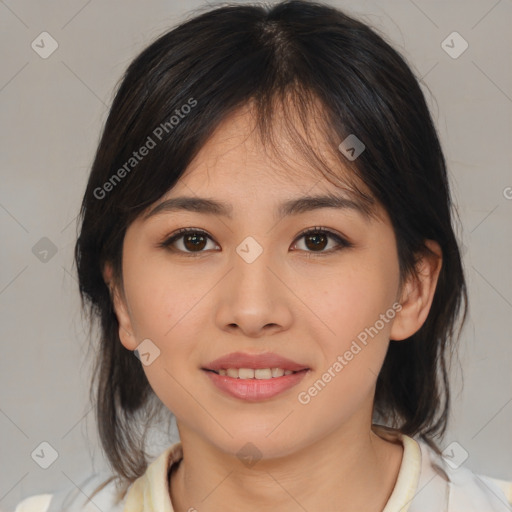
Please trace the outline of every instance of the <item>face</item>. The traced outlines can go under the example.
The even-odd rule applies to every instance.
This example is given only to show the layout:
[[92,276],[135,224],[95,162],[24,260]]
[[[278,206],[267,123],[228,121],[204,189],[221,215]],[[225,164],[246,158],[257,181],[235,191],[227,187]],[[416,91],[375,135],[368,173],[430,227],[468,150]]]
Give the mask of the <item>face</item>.
[[[277,457],[307,447],[327,436],[369,429],[376,381],[390,340],[408,336],[406,322],[400,320],[399,271],[395,235],[386,212],[378,208],[379,219],[369,219],[355,208],[324,207],[279,216],[279,206],[286,201],[325,194],[349,197],[343,190],[303,163],[293,161],[293,172],[270,158],[251,133],[253,119],[246,110],[224,122],[200,152],[175,187],[147,211],[168,199],[186,196],[211,199],[226,204],[231,214],[162,209],[146,218],[140,217],[126,231],[123,249],[123,273],[124,295],[115,302],[122,344],[133,351],[144,341],[147,364],[142,366],[156,395],[175,414],[182,437],[187,433],[227,454],[235,454],[249,441],[268,457]],[[238,378],[236,390],[231,376],[214,375],[205,369],[216,359],[234,352],[255,355],[271,353],[293,361],[306,370],[276,378],[282,384],[258,379],[248,383]],[[286,366],[271,360],[267,367]],[[185,227],[195,233],[176,233]],[[237,367],[236,361],[223,366]]]

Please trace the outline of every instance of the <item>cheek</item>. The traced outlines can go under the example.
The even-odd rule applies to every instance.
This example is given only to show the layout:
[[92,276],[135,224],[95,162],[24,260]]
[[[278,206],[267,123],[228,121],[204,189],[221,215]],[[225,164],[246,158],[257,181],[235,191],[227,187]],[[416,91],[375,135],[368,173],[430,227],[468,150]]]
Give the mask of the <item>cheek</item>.
[[333,282],[329,291],[323,293],[318,304],[323,304],[319,315],[329,327],[321,339],[316,335],[322,354],[320,364],[315,370],[314,376],[302,385],[298,391],[297,402],[311,415],[325,415],[325,411],[329,411],[332,415],[329,421],[334,425],[349,418],[366,405],[370,407],[374,387],[385,357],[389,343],[389,334],[395,313],[393,307],[393,295],[389,290],[389,279],[383,274],[368,271],[344,276],[337,283]]
[[130,307],[133,333],[139,343],[146,339],[151,340],[157,348],[153,349],[158,355],[151,364],[142,366],[152,388],[162,401],[172,410],[180,411],[190,406],[187,395],[180,384],[186,381],[188,375],[198,370],[198,347],[194,340],[199,340],[204,329],[204,320],[197,317],[201,314],[200,301],[208,290],[206,281],[197,281],[197,285],[191,284],[190,279],[183,279],[183,273],[176,273],[169,264],[159,258],[154,258],[150,261],[134,247],[133,251],[128,254],[125,260],[125,289]]
[[[387,250],[366,251],[357,255],[345,266],[340,268],[336,275],[332,274],[327,286],[323,285],[310,301],[317,306],[316,312],[328,329],[322,329],[325,334],[321,343],[323,358],[321,372],[330,370],[339,378],[333,378],[329,387],[342,393],[347,392],[354,386],[368,390],[374,384],[385,357],[389,342],[389,335],[396,312],[394,308],[398,283],[398,265],[392,245],[388,244]],[[342,356],[342,362],[337,361],[338,356]],[[313,331],[310,336],[316,336]]]
[[143,365],[143,369],[152,388],[161,401],[171,410],[180,415],[190,410],[190,395],[184,391],[183,384],[186,380],[186,375],[196,369],[188,365],[197,363],[197,357],[194,353],[195,347],[191,340],[199,339],[201,323],[195,320],[197,309],[193,306],[198,303],[204,291],[190,285],[174,273],[170,271],[169,267],[155,261],[144,263],[144,257],[133,250],[125,260],[123,269],[126,295],[128,299],[133,332],[139,344],[144,339],[150,339],[156,347],[151,349],[157,354],[149,365]]
[[395,295],[396,279],[390,276],[390,272],[379,271],[375,266],[369,267],[362,266],[360,269],[349,272],[340,273],[335,279],[331,279],[327,288],[317,294],[316,298],[312,298],[313,304],[317,304],[319,315],[331,329],[334,338],[347,340],[355,337],[364,329],[373,325],[394,303]]
[[202,290],[195,286],[191,287],[189,282],[181,278],[163,258],[148,258],[141,250],[137,250],[137,244],[133,243],[128,246],[123,263],[123,270],[125,289],[128,300],[134,333],[138,339],[150,338],[165,343],[180,326],[183,321],[188,322],[195,305],[201,298]]

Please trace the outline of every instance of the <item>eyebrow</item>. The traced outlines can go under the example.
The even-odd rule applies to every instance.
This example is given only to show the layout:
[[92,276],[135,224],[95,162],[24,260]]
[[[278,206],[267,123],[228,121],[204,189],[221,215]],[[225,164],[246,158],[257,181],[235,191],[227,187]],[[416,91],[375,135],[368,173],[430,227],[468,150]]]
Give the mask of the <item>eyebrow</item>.
[[[287,200],[279,205],[276,214],[278,219],[292,215],[296,215],[318,209],[326,208],[339,209],[348,209],[357,212],[367,219],[371,218],[373,210],[368,205],[357,199],[353,199],[348,197],[326,194],[328,195],[309,196],[305,196],[295,199]],[[167,199],[156,206],[144,216],[145,220],[156,215],[169,212],[185,211],[222,216],[232,220],[233,206],[213,199],[188,196],[181,196]]]

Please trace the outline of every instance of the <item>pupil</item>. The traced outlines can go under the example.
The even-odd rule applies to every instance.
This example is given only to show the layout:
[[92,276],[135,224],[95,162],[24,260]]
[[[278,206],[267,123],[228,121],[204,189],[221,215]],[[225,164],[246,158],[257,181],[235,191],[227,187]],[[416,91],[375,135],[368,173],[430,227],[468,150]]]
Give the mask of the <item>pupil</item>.
[[[185,245],[187,246],[187,250],[191,248],[187,245],[190,240],[194,240],[196,242],[199,240],[199,243],[204,242],[204,236],[202,235],[196,235],[192,234],[185,237]],[[192,243],[191,247],[193,248],[197,248],[202,249],[203,247],[197,244],[198,243]]]
[[[325,243],[326,236],[322,234],[313,234],[308,236],[307,237],[307,241],[310,241],[315,238],[322,238]],[[321,244],[323,249],[323,247],[322,242],[318,243],[313,243],[313,248],[318,248]],[[308,248],[312,248],[310,247],[308,246]]]

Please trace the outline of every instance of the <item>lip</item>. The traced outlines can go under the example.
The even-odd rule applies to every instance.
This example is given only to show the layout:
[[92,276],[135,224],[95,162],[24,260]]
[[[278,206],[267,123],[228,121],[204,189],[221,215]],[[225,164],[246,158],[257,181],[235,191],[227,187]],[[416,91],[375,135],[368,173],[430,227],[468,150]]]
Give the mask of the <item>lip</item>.
[[281,368],[285,370],[290,370],[296,372],[309,369],[309,367],[274,353],[251,354],[240,352],[233,352],[211,362],[202,369],[207,370],[213,370],[217,371],[221,369],[236,368],[250,368],[254,369],[271,368]]
[[284,392],[295,386],[309,373],[310,369],[305,369],[290,374],[268,379],[241,379],[220,375],[210,370],[203,369],[202,370],[219,390],[232,397],[246,401],[255,402],[269,399]]
[[[254,402],[269,399],[297,385],[311,369],[307,366],[274,353],[251,354],[240,352],[233,352],[211,362],[201,369],[219,390],[228,395],[242,400]],[[254,369],[271,368],[281,368],[295,373],[269,379],[242,379],[221,375],[215,372],[219,370],[229,368],[250,368]]]

